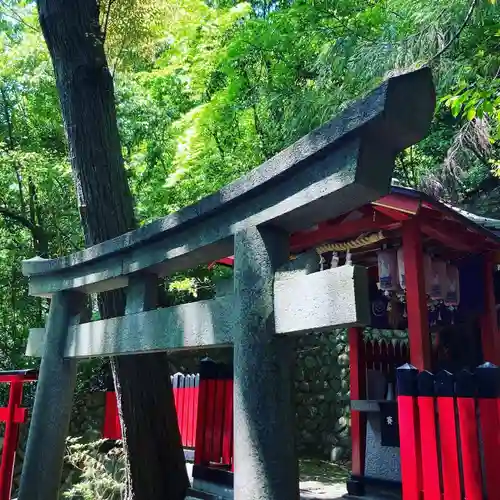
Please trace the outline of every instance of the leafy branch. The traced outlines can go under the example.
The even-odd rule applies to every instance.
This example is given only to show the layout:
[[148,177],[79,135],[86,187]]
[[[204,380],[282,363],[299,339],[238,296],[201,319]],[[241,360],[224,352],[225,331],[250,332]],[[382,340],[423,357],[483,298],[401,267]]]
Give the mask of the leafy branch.
[[455,33],[442,48],[441,50],[440,50],[428,60],[427,64],[429,65],[434,62],[444,54],[452,45],[456,41],[457,41],[461,34],[468,24],[472,17],[473,12],[479,3],[479,0],[473,0],[464,19],[464,20]]
[[39,235],[42,230],[40,227],[32,222],[26,217],[4,206],[0,206],[0,215],[5,217],[22,226],[30,231],[35,235]]

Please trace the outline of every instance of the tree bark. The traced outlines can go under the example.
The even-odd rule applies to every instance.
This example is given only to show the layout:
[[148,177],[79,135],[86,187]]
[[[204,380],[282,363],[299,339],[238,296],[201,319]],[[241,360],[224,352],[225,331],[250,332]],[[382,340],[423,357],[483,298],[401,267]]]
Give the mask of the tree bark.
[[[98,0],[37,0],[39,19],[53,63],[64,123],[69,145],[71,163],[77,190],[79,207],[86,245],[90,246],[122,234],[136,227],[132,199],[124,167],[116,118],[113,81],[107,63],[99,20]],[[128,468],[127,500],[183,500],[189,484],[178,426],[166,354],[150,354],[117,358],[111,361],[120,410]],[[101,313],[104,318],[125,314],[125,294],[121,291],[103,294],[100,298]]]

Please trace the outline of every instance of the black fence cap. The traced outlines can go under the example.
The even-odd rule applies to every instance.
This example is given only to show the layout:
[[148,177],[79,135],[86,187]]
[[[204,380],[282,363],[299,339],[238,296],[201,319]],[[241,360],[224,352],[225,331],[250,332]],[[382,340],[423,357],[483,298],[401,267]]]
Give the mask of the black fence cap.
[[405,363],[405,364],[397,368],[398,371],[411,371],[417,371],[418,373],[418,369],[414,366],[409,363]]
[[424,371],[418,374],[417,380],[418,390],[419,396],[423,396],[430,397],[434,396],[435,392],[435,376],[429,371]]
[[476,368],[478,369],[497,369],[498,367],[498,366],[490,362],[486,362]]
[[475,376],[477,392],[477,396],[480,398],[496,398],[500,396],[500,368],[492,363],[486,362],[475,369]]
[[209,357],[207,356],[202,359],[201,359],[200,363],[211,363],[215,364],[216,362],[212,359]]
[[407,363],[397,368],[397,391],[399,396],[417,396],[418,392],[417,381],[418,371],[416,367],[408,363]]
[[222,363],[218,363],[213,360],[209,358],[204,358],[200,364],[200,379],[223,379],[228,380],[233,379],[233,366],[228,364]]
[[457,397],[466,398],[474,398],[476,395],[476,380],[474,374],[468,370],[465,369],[458,372],[455,377],[455,392]]
[[453,397],[455,392],[455,379],[453,374],[446,370],[442,370],[435,375],[435,391],[437,396],[444,397]]

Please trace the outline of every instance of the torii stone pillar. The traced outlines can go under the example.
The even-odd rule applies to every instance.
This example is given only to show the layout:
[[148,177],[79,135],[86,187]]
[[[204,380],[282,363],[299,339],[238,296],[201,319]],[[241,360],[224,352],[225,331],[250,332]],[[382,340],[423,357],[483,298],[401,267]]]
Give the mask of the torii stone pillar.
[[293,352],[290,338],[276,336],[274,321],[274,276],[277,269],[289,260],[289,236],[280,229],[252,227],[237,234],[235,238],[235,266],[234,279],[239,319],[235,333],[234,346],[234,381],[235,385],[234,410],[234,500],[299,500],[298,464],[294,436],[294,424],[295,414],[292,397],[292,372]]
[[63,356],[68,327],[80,323],[80,313],[83,307],[85,296],[81,293],[70,291],[63,291],[54,295],[52,299],[47,323],[44,353],[42,359],[28,441],[20,487],[19,500],[45,500],[58,498],[64,456],[65,442],[69,426],[77,369],[77,361]]

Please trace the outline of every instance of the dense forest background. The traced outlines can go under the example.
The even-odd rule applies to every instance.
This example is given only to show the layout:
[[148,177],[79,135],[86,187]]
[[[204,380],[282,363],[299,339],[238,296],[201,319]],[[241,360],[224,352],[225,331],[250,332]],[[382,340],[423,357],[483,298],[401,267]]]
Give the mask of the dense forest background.
[[[100,6],[108,58],[115,83],[119,124],[128,177],[135,198],[136,214],[142,224],[192,203],[253,168],[335,114],[386,77],[427,64],[432,67],[438,91],[438,105],[430,136],[398,157],[395,182],[423,190],[445,200],[490,216],[500,216],[499,157],[500,83],[500,12],[494,0],[259,0],[243,3],[227,0],[103,0]],[[23,357],[28,328],[42,324],[47,304],[27,296],[27,283],[20,271],[21,260],[35,256],[58,256],[84,247],[77,202],[52,67],[32,1],[0,0],[0,369],[20,368],[34,362]],[[212,285],[209,271],[197,270],[174,279],[167,285],[173,297],[203,294]]]

